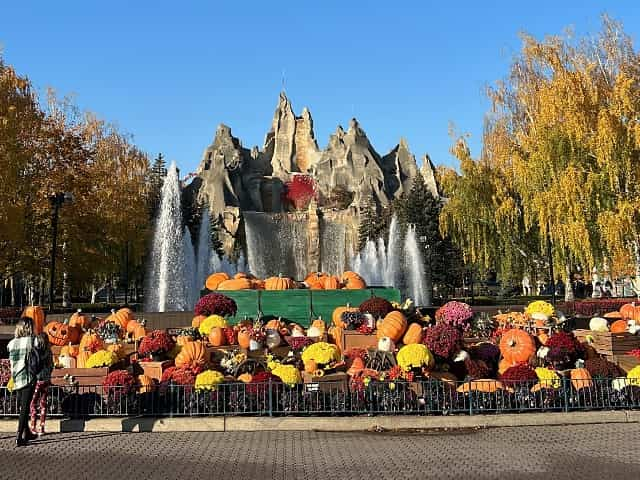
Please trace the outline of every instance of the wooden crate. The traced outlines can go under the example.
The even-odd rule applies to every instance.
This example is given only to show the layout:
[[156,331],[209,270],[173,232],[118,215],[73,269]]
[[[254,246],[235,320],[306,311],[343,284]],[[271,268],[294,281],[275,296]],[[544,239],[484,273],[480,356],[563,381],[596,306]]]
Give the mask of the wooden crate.
[[151,361],[139,362],[138,365],[142,368],[144,375],[148,376],[153,379],[160,381],[162,378],[163,372],[172,365],[173,361],[167,360],[165,361]]
[[343,330],[342,337],[343,353],[353,348],[363,348],[361,349],[377,348],[378,344],[378,339],[375,333],[367,335],[351,330]]
[[574,331],[574,333],[581,343],[587,343],[586,337],[589,336],[594,340],[591,345],[599,354],[608,356],[623,355],[634,349],[640,348],[640,336],[633,335],[627,332],[623,333],[602,332],[580,329]]
[[640,365],[640,359],[634,356],[630,355],[616,355],[609,357],[608,355],[606,359],[618,365],[623,371],[627,373],[633,368]]
[[338,372],[318,377],[306,372],[302,372],[303,381],[308,391],[319,391],[328,393],[338,391],[348,391],[348,386],[349,376],[344,372]]
[[64,377],[67,375],[74,377],[74,381],[81,386],[91,386],[102,385],[105,377],[109,372],[118,368],[115,364],[113,367],[89,368],[60,368],[52,370],[51,383],[54,385],[67,385],[70,383]]

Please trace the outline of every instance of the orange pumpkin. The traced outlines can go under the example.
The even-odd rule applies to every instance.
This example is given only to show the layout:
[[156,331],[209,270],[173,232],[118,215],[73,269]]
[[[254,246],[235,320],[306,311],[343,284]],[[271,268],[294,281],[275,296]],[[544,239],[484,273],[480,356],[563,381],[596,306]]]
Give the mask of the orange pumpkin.
[[512,364],[516,363],[527,362],[535,353],[535,344],[532,337],[526,332],[520,329],[510,329],[503,334],[499,346],[502,356],[506,361]]
[[591,388],[593,385],[592,376],[586,368],[577,368],[571,370],[570,374],[571,382],[572,386],[577,390],[584,388]]
[[75,357],[77,356],[80,350],[78,345],[73,345],[69,344],[62,347],[61,348],[60,352],[60,356],[64,356]]
[[624,304],[620,309],[620,313],[623,319],[630,320],[635,320],[637,323],[640,322],[640,306],[636,306],[635,303]]
[[338,348],[341,353],[345,352],[344,351],[343,336],[343,327],[335,325],[328,329],[329,340],[335,344]]
[[518,364],[516,363],[509,362],[504,359],[499,360],[498,371],[499,374],[503,374],[506,370]]
[[628,325],[626,320],[617,320],[610,325],[610,329],[611,333],[623,333],[627,332],[628,328]]
[[346,312],[357,312],[360,310],[356,307],[351,307],[349,303],[345,306],[340,306],[334,309],[332,316],[332,321],[333,325],[338,326],[342,328],[347,327],[342,320],[342,314]]
[[614,312],[609,312],[603,315],[604,318],[611,319],[615,319],[615,320],[623,318],[620,312],[621,311],[612,311]]
[[236,279],[244,279],[242,278],[250,279],[251,277],[251,276],[243,272],[239,272],[235,274],[233,278]]
[[253,375],[249,373],[244,373],[242,374],[241,374],[236,378],[240,381],[244,383],[250,383],[253,379]]
[[279,319],[273,319],[268,321],[265,325],[265,329],[268,330],[275,330],[279,331],[285,326],[283,322]]
[[304,370],[305,372],[313,374],[317,369],[317,364],[314,360],[310,360],[304,363]]
[[139,340],[146,336],[147,333],[145,327],[141,325],[138,325],[134,330],[132,335],[133,335],[134,340]]
[[188,342],[184,345],[182,347],[175,359],[175,366],[179,368],[189,368],[193,370],[203,369],[206,364],[206,349],[202,343],[194,341],[195,342]]
[[132,320],[127,323],[126,332],[129,334],[133,334],[136,328],[140,326],[141,324],[136,320]]
[[238,279],[232,279],[221,282],[218,286],[217,290],[222,291],[226,291],[247,290],[251,289],[251,281],[246,278],[240,278]]
[[191,325],[193,328],[197,328],[199,327],[201,322],[206,318],[208,318],[204,315],[198,315],[193,317]]
[[176,337],[176,341],[177,345],[182,346],[189,342],[195,341],[193,337],[189,335],[180,335]]
[[38,334],[43,332],[45,320],[45,313],[42,307],[38,306],[30,306],[25,308],[21,316],[21,317],[25,318],[32,318],[34,334]]
[[223,329],[219,327],[215,327],[211,329],[208,339],[212,346],[217,347],[221,346],[225,344],[225,335]]
[[355,272],[351,271],[345,271],[342,276],[342,281],[345,289],[365,289],[367,285],[364,279],[360,275]]
[[308,275],[304,280],[308,287],[313,290],[320,290],[324,289],[323,283],[324,279],[327,275],[323,273],[312,272],[312,273]]
[[127,326],[130,321],[135,320],[135,317],[129,308],[124,308],[112,313],[111,315],[107,317],[106,321],[115,323],[120,326],[122,330],[126,332]]
[[115,353],[118,357],[118,358],[122,358],[122,357],[124,353],[123,345],[115,343],[117,344],[109,344],[106,349],[107,351]]
[[251,288],[255,290],[265,290],[265,282],[264,280],[256,279],[252,279],[250,280],[251,286]]
[[314,327],[318,329],[323,335],[326,331],[326,325],[324,321],[320,318],[312,321],[311,327]]
[[340,289],[341,287],[341,283],[339,278],[335,276],[325,276],[322,282],[323,289],[328,290],[333,290]]
[[416,344],[422,341],[423,334],[423,330],[422,326],[417,323],[412,323],[407,329],[407,330],[403,337],[402,341],[404,345],[412,344]]
[[153,378],[146,375],[137,375],[138,387],[138,393],[149,393],[153,392],[155,386]]
[[209,290],[217,290],[220,283],[230,279],[229,275],[224,272],[218,272],[208,276],[205,282],[205,287]]
[[86,363],[89,358],[92,354],[89,350],[83,349],[81,348],[76,358],[76,364],[77,368],[86,368]]
[[86,333],[81,337],[79,346],[81,351],[85,349],[89,349],[92,344],[96,346],[98,350],[103,348],[103,341],[95,332],[91,331]]
[[407,328],[407,320],[405,315],[398,311],[392,311],[386,315],[382,321],[378,322],[377,329],[377,338],[387,337],[391,338],[394,342],[398,342],[401,339]]
[[278,276],[276,277],[272,277],[265,280],[265,290],[287,290],[295,288],[295,284],[292,279],[285,277]]
[[50,322],[45,325],[44,330],[48,337],[49,341],[52,345],[61,346],[77,343],[80,339],[81,331],[78,327],[71,327],[67,324],[60,322]]
[[88,329],[91,324],[91,318],[81,313],[81,309],[79,309],[69,318],[69,325],[73,327],[77,327],[83,330]]
[[242,329],[238,332],[237,337],[238,345],[243,349],[249,349],[250,344],[251,336],[248,330],[244,329]]

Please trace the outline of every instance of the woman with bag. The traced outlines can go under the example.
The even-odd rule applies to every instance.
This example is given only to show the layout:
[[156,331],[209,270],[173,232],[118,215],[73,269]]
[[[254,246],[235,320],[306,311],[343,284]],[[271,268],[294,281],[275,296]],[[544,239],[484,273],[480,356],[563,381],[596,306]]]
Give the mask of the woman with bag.
[[[31,424],[30,430],[33,435],[42,436],[44,432],[46,418],[47,400],[47,396],[51,378],[51,374],[53,367],[53,358],[47,334],[41,333],[35,337],[35,342],[41,364],[41,368],[36,377],[37,379],[33,396],[30,404]],[[36,421],[39,414],[39,430],[36,430]]]
[[20,411],[16,441],[16,446],[23,446],[27,445],[28,441],[37,438],[36,436],[31,434],[28,423],[29,419],[29,409],[32,397],[35,389],[36,377],[30,370],[29,365],[30,363],[29,358],[34,350],[33,321],[29,318],[23,318],[17,323],[14,334],[14,338],[9,343],[7,347],[9,353],[11,368],[11,372],[14,384],[14,390],[17,392]]

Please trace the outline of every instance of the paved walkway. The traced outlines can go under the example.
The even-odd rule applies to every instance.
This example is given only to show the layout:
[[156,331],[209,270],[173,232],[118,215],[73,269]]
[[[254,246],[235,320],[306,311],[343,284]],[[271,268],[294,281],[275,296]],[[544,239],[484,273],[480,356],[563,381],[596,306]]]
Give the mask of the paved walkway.
[[447,478],[482,479],[494,478],[517,479],[640,479],[640,459],[635,446],[640,435],[640,424],[604,424],[546,427],[509,428],[421,433],[349,433],[282,432],[198,433],[99,433],[53,434],[23,448],[14,447],[13,437],[0,433],[0,478],[13,480],[25,478],[58,479],[78,478],[105,479],[151,478],[157,479],[212,478],[225,479],[317,479],[347,478],[357,480]]

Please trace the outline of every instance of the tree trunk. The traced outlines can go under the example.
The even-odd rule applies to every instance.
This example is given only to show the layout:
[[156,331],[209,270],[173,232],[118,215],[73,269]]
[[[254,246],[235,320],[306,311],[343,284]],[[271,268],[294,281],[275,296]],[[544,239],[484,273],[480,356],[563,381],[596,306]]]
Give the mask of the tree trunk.
[[565,299],[564,297],[565,302],[571,302],[575,300],[572,282],[571,273],[571,268],[568,262],[565,266]]
[[11,276],[9,280],[10,282],[10,293],[11,297],[10,302],[11,306],[14,307],[16,306],[15,293],[15,291],[14,276]]

